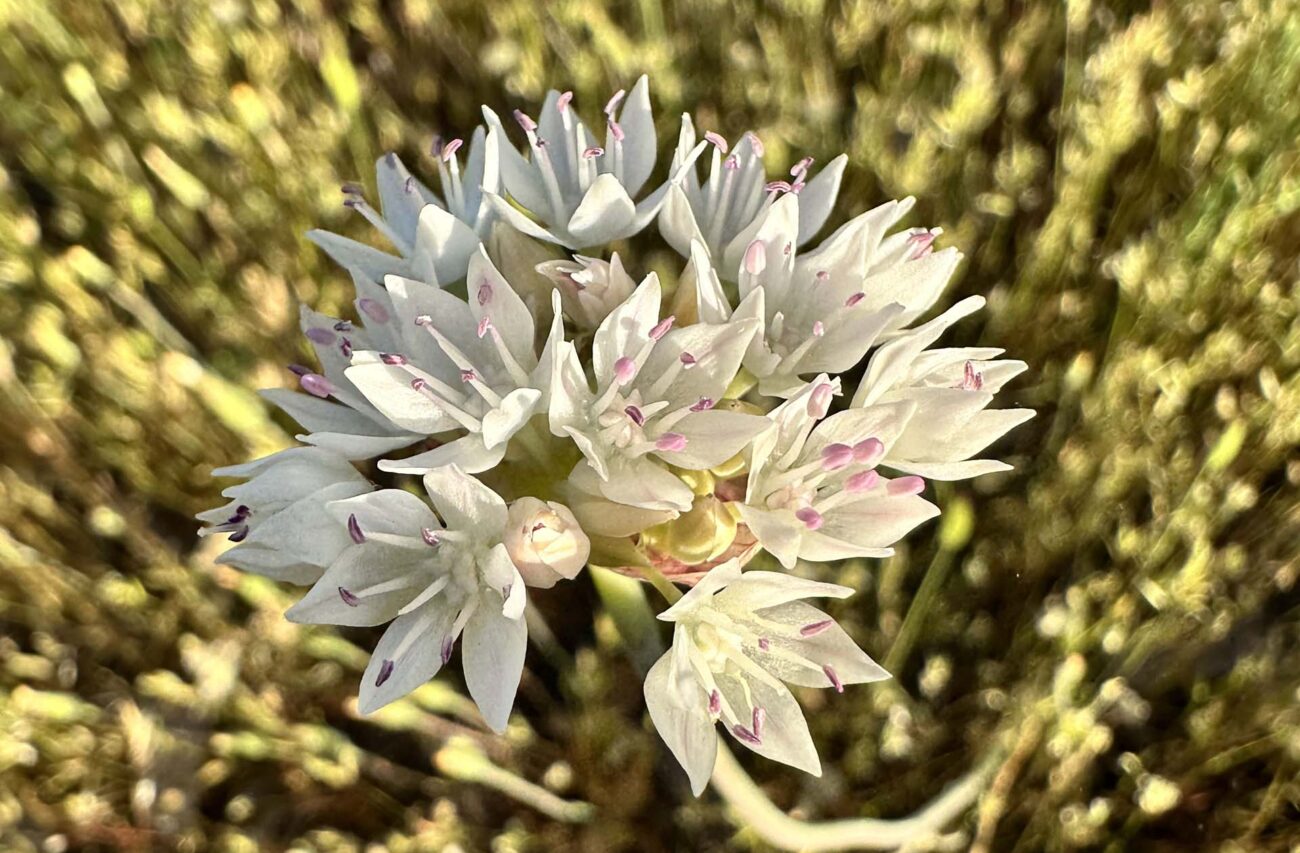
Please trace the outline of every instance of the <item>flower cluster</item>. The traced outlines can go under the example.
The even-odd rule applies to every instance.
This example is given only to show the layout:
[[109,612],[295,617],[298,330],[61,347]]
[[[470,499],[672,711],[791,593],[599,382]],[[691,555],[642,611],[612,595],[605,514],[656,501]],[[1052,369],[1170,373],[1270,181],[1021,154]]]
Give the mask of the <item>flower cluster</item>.
[[[467,687],[492,729],[505,728],[525,661],[527,588],[548,589],[594,565],[643,579],[656,573],[691,589],[659,617],[676,625],[672,648],[647,674],[645,692],[649,715],[699,793],[716,755],[715,724],[753,751],[816,774],[821,768],[801,711],[787,685],[834,688],[888,677],[832,619],[803,600],[851,595],[851,589],[793,575],[799,563],[888,556],[894,543],[940,511],[923,496],[928,480],[963,479],[1009,468],[978,454],[1033,412],[988,408],[996,392],[1026,366],[989,348],[936,348],[943,331],[984,304],[974,296],[917,325],[933,309],[961,256],[953,249],[935,250],[939,229],[898,228],[912,201],[890,202],[851,219],[810,248],[837,199],[846,157],[818,169],[805,157],[777,181],[766,178],[764,145],[752,131],[734,145],[685,118],[663,183],[642,197],[659,151],[646,80],[606,104],[602,142],[578,116],[570,93],[550,93],[538,119],[516,111],[524,151],[492,110],[471,137],[434,144],[441,192],[430,190],[392,153],[376,163],[377,210],[357,184],[344,184],[344,203],[374,225],[391,252],[320,230],[308,235],[353,277],[357,298],[352,319],[302,311],[301,324],[318,367],[291,366],[302,392],[274,389],[264,395],[302,427],[301,446],[213,474],[244,479],[224,492],[230,503],[201,515],[205,534],[228,533],[227,565],[311,588],[287,614],[294,622],[386,627],[360,685],[360,710],[376,710],[431,679],[459,648]],[[684,258],[678,275],[636,277],[608,244],[643,235],[656,219],[660,236]],[[765,551],[775,571],[743,570]]]

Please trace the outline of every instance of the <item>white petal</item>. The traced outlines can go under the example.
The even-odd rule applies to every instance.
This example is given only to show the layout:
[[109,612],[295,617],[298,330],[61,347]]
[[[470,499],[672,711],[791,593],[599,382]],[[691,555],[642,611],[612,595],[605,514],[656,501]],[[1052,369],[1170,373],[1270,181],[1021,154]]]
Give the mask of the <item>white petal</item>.
[[348,378],[366,398],[392,423],[405,430],[423,435],[431,435],[458,428],[459,424],[429,397],[413,388],[411,384],[417,377],[438,384],[441,380],[409,364],[405,366],[390,365],[382,362],[375,353],[371,360],[359,352],[357,362],[345,371]]
[[300,601],[286,611],[285,616],[291,622],[359,627],[380,625],[397,617],[400,609],[413,599],[432,578],[390,591],[356,597],[354,606],[345,602],[342,590],[355,595],[370,587],[402,577],[421,576],[428,572],[426,566],[422,573],[420,561],[424,555],[413,555],[411,551],[375,543],[347,547]]
[[[773,203],[759,222],[759,226],[742,247],[738,245],[740,238],[732,242],[725,256],[723,270],[724,274],[737,274],[740,285],[739,295],[742,300],[758,285],[766,291],[767,303],[772,306],[783,306],[792,295],[789,288],[795,262],[795,248],[798,232],[799,202],[797,194],[787,193]],[[732,273],[739,270],[751,241],[762,241],[765,252],[765,262],[762,273],[755,275]]]
[[256,509],[268,505],[282,506],[312,495],[340,483],[348,483],[358,488],[354,494],[369,490],[370,484],[353,466],[337,454],[314,448],[292,448],[288,451],[241,466],[213,469],[213,477],[254,475],[253,480],[223,489],[222,495]]
[[820,230],[831,212],[838,194],[844,169],[848,160],[847,155],[841,154],[828,163],[799,193],[799,215],[798,244],[802,245],[810,239]]
[[[466,626],[462,651],[462,661],[466,685],[489,727],[500,734],[505,730],[523,670],[527,643],[526,620],[509,618],[485,602],[479,605]],[[523,588],[522,579],[518,587]]]
[[506,445],[502,444],[493,449],[486,448],[481,435],[470,434],[420,454],[400,459],[382,459],[377,463],[380,470],[393,473],[421,475],[449,465],[456,465],[468,473],[479,473],[496,467],[504,457]]
[[486,413],[482,418],[482,439],[486,448],[490,450],[503,445],[521,428],[525,425],[539,406],[543,392],[532,388],[520,388],[507,394],[503,397],[499,406]]
[[[377,282],[385,279],[374,280],[359,270],[353,268],[350,273],[353,280],[357,298],[353,301],[358,315],[364,322],[365,335],[358,335],[356,328],[348,332],[340,332],[340,338],[347,337],[352,349],[375,349],[385,351],[401,351],[403,343],[400,321],[393,307],[391,294]],[[366,310],[372,301],[382,307],[383,312],[377,315],[372,310]],[[340,343],[339,351],[341,356],[343,348]]]
[[[908,375],[913,363],[923,350],[939,338],[947,328],[959,320],[980,309],[985,304],[982,297],[974,296],[960,301],[937,317],[909,332],[883,345],[875,351],[868,362],[867,369],[851,404],[855,408],[871,403],[893,388]],[[898,322],[904,322],[903,315],[899,315]],[[857,308],[866,303],[865,299]]]
[[307,232],[306,236],[323,250],[337,263],[346,269],[358,269],[373,280],[380,281],[388,274],[410,275],[409,264],[402,258],[388,254],[361,243],[324,230],[314,229]]
[[567,230],[572,236],[575,247],[592,246],[609,241],[619,235],[621,230],[632,220],[636,213],[636,206],[616,177],[607,173],[599,176],[593,181],[567,224]]
[[424,485],[436,509],[446,522],[448,528],[473,530],[480,537],[498,536],[505,526],[508,512],[504,501],[492,490],[454,465],[425,473]]
[[925,462],[895,461],[887,459],[881,461],[881,466],[886,466],[905,473],[918,475],[930,480],[946,482],[968,479],[988,474],[1013,470],[1013,466],[1000,461],[980,459],[955,462]]
[[357,435],[373,435],[386,433],[392,437],[400,432],[391,426],[386,430],[373,420],[352,408],[307,394],[280,388],[259,390],[259,395],[278,407],[304,428],[312,432],[350,433]]
[[592,395],[573,343],[563,342],[556,347],[556,355],[552,364],[552,377],[549,384],[550,396],[548,411],[550,429],[554,435],[564,436],[567,429],[583,423],[586,409],[592,403]]
[[[821,775],[821,766],[802,711],[788,689],[781,685],[775,687],[756,679],[748,679],[749,691],[742,688],[740,679],[731,674],[717,674],[718,687],[728,706],[748,714],[750,710],[748,699],[752,699],[755,706],[762,707],[766,713],[761,742],[756,744],[736,739],[753,752],[817,776]],[[749,727],[753,722],[746,718],[727,722]],[[729,725],[728,732],[735,736]]]
[[863,281],[861,290],[867,294],[862,304],[878,307],[892,303],[903,304],[906,310],[898,319],[899,328],[907,325],[930,309],[943,291],[962,256],[956,249],[948,248],[871,275]]
[[696,220],[685,191],[681,185],[671,185],[667,190],[667,194],[659,212],[658,222],[660,233],[671,247],[683,256],[692,256],[692,244],[697,242],[703,247],[704,237]]
[[[408,356],[411,362],[444,382],[454,386],[459,383],[459,371],[426,329],[416,324],[416,319],[422,316],[434,317],[446,311],[451,313],[452,323],[471,324],[475,322],[463,301],[433,285],[397,276],[390,276],[384,281],[392,302],[396,325],[403,344],[397,352]],[[354,353],[364,349],[354,346]],[[354,354],[353,365],[359,360]]]
[[[500,178],[507,192],[512,196],[526,209],[539,213],[549,210],[546,192],[537,170],[510,144],[509,139],[496,113],[485,106],[482,111],[489,130],[489,136],[496,135]],[[485,196],[490,194],[485,186]],[[491,195],[497,194],[492,190]]]
[[648,91],[648,79],[644,74],[637,81],[624,102],[619,114],[618,121],[624,133],[622,149],[623,184],[629,194],[635,196],[643,186],[653,170],[657,152],[657,142]]
[[599,384],[612,380],[614,363],[621,357],[632,357],[648,339],[650,330],[658,323],[661,300],[661,289],[657,275],[651,273],[644,279],[631,296],[611,312],[600,325],[595,334],[592,346],[592,355],[594,371]]
[[673,465],[690,470],[704,470],[721,464],[741,451],[752,438],[771,426],[771,421],[762,416],[723,410],[713,410],[688,414],[672,424],[671,431],[683,435],[688,441],[681,451],[657,451],[658,456]]
[[[698,323],[673,329],[666,334],[654,348],[632,384],[632,388],[641,390],[647,400],[663,400],[669,403],[670,410],[695,404],[701,397],[720,401],[738,371],[758,327],[755,321],[738,319],[724,324]],[[688,353],[697,360],[693,367],[683,370],[678,363],[683,355]],[[655,391],[662,376],[669,371],[676,371],[676,375],[666,387]]]
[[485,190],[483,194],[485,199],[496,214],[500,218],[517,231],[530,237],[547,242],[568,246],[570,248],[579,248],[575,246],[570,246],[568,241],[530,219],[499,195]]
[[716,761],[717,741],[714,722],[710,719],[707,708],[708,698],[701,686],[692,677],[683,678],[673,663],[673,651],[668,651],[652,666],[645,679],[644,692],[647,709],[656,729],[674,756],[686,771],[694,794],[698,796],[706,787]]
[[342,549],[352,543],[345,528],[323,510],[324,503],[353,496],[368,490],[368,486],[351,483],[338,483],[304,497],[253,525],[243,543],[247,546],[273,548],[300,561],[322,566],[328,565]]
[[423,528],[437,529],[441,527],[429,506],[419,497],[401,489],[384,489],[347,499],[333,501],[326,505],[326,510],[340,526],[346,527],[350,518],[355,517],[358,526],[367,540],[427,552],[428,547],[420,537]]
[[469,260],[480,244],[477,233],[452,214],[434,205],[426,205],[420,213],[412,262],[417,268],[421,264],[431,264],[438,283],[445,284],[459,280],[465,276]]
[[365,460],[406,447],[424,437],[405,432],[395,436],[374,436],[345,433],[318,432],[307,434],[301,434],[294,436],[300,441],[338,453],[348,459]]
[[894,403],[883,403],[861,409],[851,409],[839,412],[820,422],[810,435],[795,467],[819,458],[823,448],[831,444],[846,444],[851,446],[869,438],[877,438],[888,451],[903,433],[916,412],[916,405],[908,400]]
[[917,526],[940,514],[936,506],[918,495],[887,495],[881,486],[855,502],[841,505],[823,514],[823,523],[817,533],[867,548],[882,548],[892,545]]
[[[791,663],[770,652],[772,647],[798,655],[817,664],[831,666],[842,684],[868,683],[887,679],[891,676],[864,652],[836,622],[812,636],[789,639],[778,636],[768,636],[769,650],[763,650],[755,643],[746,645],[745,650],[749,656],[775,676],[786,682],[802,686],[824,688],[833,686],[824,671]],[[820,623],[828,618],[825,613],[805,603],[796,601],[765,610],[760,614],[764,620],[800,627]]]
[[534,344],[535,328],[532,314],[513,287],[495,267],[487,254],[486,247],[480,246],[470,260],[467,279],[468,301],[476,323],[486,317],[500,335],[505,346],[525,371],[530,371],[537,365]]
[[799,555],[801,533],[805,528],[790,510],[771,511],[757,508],[747,504],[741,503],[736,505],[744,522],[762,546],[787,569],[793,569]]
[[701,579],[676,602],[657,616],[660,621],[678,622],[684,617],[702,607],[712,606],[715,596],[721,590],[737,583],[744,576],[738,560],[731,559],[707,572]]
[[412,176],[395,153],[388,153],[376,160],[376,175],[383,219],[401,237],[409,244],[413,242],[418,218],[426,200],[416,191],[413,181],[408,192],[407,182]]
[[717,605],[730,612],[742,615],[782,605],[805,598],[829,598],[842,599],[850,596],[855,592],[851,587],[811,580],[787,573],[762,571],[749,571],[742,574],[717,595]]
[[618,456],[610,460],[607,480],[603,481],[600,486],[602,494],[612,501],[648,509],[686,511],[690,509],[694,496],[689,487],[679,478],[666,469],[644,457],[631,460]]
[[[459,609],[442,596],[437,596],[428,603],[407,614],[398,616],[383,634],[362,677],[358,707],[362,714],[368,714],[404,696],[433,678],[442,666],[442,649],[444,641],[449,635]],[[381,685],[377,683],[387,661],[392,669]]]
[[698,240],[693,240],[690,246],[689,253],[690,260],[682,275],[683,281],[693,276],[696,292],[699,323],[724,323],[731,317],[732,310],[717,274],[713,267],[704,244]]
[[676,517],[677,512],[669,510],[649,510],[615,503],[604,498],[600,492],[600,477],[585,460],[578,464],[570,474],[564,494],[567,503],[584,532],[594,536],[621,537],[630,536]]
[[843,315],[830,318],[824,335],[794,367],[795,372],[804,374],[816,372],[843,373],[857,365],[866,353],[876,342],[883,331],[895,325],[903,312],[902,306],[895,304],[873,311],[860,304],[852,307],[841,307]]

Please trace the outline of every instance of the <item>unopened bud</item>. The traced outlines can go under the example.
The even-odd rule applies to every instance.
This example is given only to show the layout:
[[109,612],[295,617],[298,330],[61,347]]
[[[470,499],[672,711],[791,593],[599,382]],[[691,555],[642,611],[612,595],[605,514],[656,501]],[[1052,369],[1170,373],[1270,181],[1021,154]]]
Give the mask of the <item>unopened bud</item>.
[[545,502],[533,497],[525,497],[517,500],[510,506],[504,542],[512,560],[527,584],[534,587],[549,588],[562,579],[573,579],[586,564],[590,551],[590,542],[570,510],[561,503]]

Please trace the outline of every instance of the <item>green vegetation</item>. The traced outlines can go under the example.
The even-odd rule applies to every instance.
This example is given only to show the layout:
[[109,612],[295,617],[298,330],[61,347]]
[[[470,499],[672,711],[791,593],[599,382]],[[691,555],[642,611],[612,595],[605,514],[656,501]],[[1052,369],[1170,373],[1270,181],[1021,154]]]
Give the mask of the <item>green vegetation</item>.
[[[286,446],[292,425],[274,420],[250,389],[289,382],[282,365],[307,357],[296,332],[297,302],[343,311],[352,284],[301,236],[312,225],[367,234],[339,204],[339,182],[369,178],[374,156],[391,148],[415,164],[435,131],[467,133],[478,105],[537,105],[548,86],[572,87],[585,111],[648,71],[665,149],[681,110],[695,109],[701,129],[760,131],[772,166],[849,151],[842,213],[912,193],[920,199],[912,223],[938,224],[968,256],[951,295],[988,294],[984,333],[1032,366],[1004,395],[1041,413],[999,445],[1017,471],[938,489],[948,515],[883,564],[846,563],[837,574],[865,591],[831,610],[872,654],[896,667],[892,684],[803,697],[828,771],[820,781],[763,762],[745,763],[777,804],[815,818],[906,815],[993,750],[1003,763],[965,830],[980,851],[1169,849],[1282,850],[1300,843],[1300,375],[1300,7],[1286,0],[1137,3],[929,0],[633,3],[434,0],[0,0],[0,849],[25,850],[444,850],[761,849],[711,793],[696,802],[645,720],[630,651],[587,580],[556,591],[542,606],[555,639],[533,649],[509,735],[488,737],[452,673],[371,719],[357,716],[353,696],[371,633],[300,628],[281,619],[293,591],[212,565],[222,543],[196,540],[193,513],[218,503],[210,468]],[[953,341],[980,340],[979,322],[966,322]]]

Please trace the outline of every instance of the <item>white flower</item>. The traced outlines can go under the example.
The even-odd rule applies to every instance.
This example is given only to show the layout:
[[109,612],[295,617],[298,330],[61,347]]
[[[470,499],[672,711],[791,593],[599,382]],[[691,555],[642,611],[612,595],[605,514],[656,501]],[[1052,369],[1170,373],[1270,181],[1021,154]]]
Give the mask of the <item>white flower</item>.
[[561,296],[564,312],[580,330],[588,331],[596,328],[612,310],[627,299],[637,284],[625,270],[617,253],[613,253],[609,262],[576,254],[572,260],[552,260],[537,265],[537,271],[552,280]]
[[483,203],[484,195],[498,190],[498,160],[495,137],[479,126],[472,137],[464,174],[460,170],[460,139],[436,143],[433,153],[438,162],[444,198],[440,198],[410,173],[394,153],[386,154],[376,162],[376,177],[383,215],[365,202],[359,185],[344,184],[345,206],[358,211],[377,228],[399,253],[397,257],[328,231],[312,230],[306,235],[344,268],[358,271],[374,281],[383,281],[388,274],[445,285],[464,277],[469,258],[487,233],[493,218],[490,206]]
[[960,480],[1011,468],[997,460],[969,459],[1013,428],[1034,416],[1032,409],[985,410],[998,390],[1008,381],[1026,369],[1025,363],[1017,360],[992,360],[1003,351],[995,348],[967,348],[927,349],[951,324],[984,306],[983,297],[968,297],[934,319],[886,343],[873,354],[851,405],[859,408],[904,403],[915,407],[913,416],[882,458],[880,464],[897,470],[937,480]]
[[443,523],[423,501],[407,491],[390,489],[328,504],[332,523],[350,537],[352,544],[332,564],[304,598],[286,613],[291,621],[368,627],[392,621],[379,643],[362,678],[359,707],[367,714],[401,697],[432,678],[450,658],[457,639],[464,632],[463,657],[466,685],[488,724],[496,731],[504,730],[521,675],[526,649],[525,582],[503,542],[508,520],[506,504],[494,492],[452,465],[424,475],[424,486]]
[[823,374],[771,413],[775,426],[754,442],[745,502],[736,505],[740,515],[762,546],[789,569],[799,560],[829,561],[853,557],[883,557],[893,553],[889,546],[915,527],[940,513],[937,507],[918,496],[925,484],[918,476],[889,480],[878,475],[875,468],[916,413],[911,402],[880,404],[826,416],[835,387]]
[[694,794],[700,794],[706,785],[716,758],[715,722],[721,720],[731,736],[754,752],[820,776],[820,763],[802,711],[785,683],[808,687],[830,687],[842,692],[844,684],[872,682],[889,678],[889,674],[867,656],[833,620],[801,599],[816,597],[844,598],[852,594],[851,588],[806,580],[788,574],[768,572],[741,573],[738,563],[731,561],[716,568],[658,618],[675,623],[672,648],[649,670],[644,688],[648,711],[658,732],[688,774]]
[[494,468],[504,457],[509,439],[536,413],[544,411],[556,342],[562,338],[562,319],[557,309],[546,347],[539,358],[535,348],[535,321],[524,302],[480,248],[470,260],[468,271],[468,301],[428,284],[391,275],[386,280],[399,338],[389,341],[389,351],[354,351],[346,376],[375,408],[399,428],[422,436],[446,434],[449,440],[432,450],[403,459],[382,459],[380,469],[397,473],[420,474],[453,462],[472,474]]
[[699,316],[705,322],[720,322],[727,318],[756,320],[761,326],[745,359],[745,367],[760,379],[759,389],[763,394],[786,396],[804,384],[800,377],[821,372],[840,374],[854,367],[881,336],[906,326],[932,306],[961,257],[955,250],[929,251],[937,231],[917,231],[885,237],[886,232],[910,209],[913,201],[890,202],[851,220],[813,250],[800,256],[797,251],[801,197],[789,192],[770,205],[738,244],[740,252],[729,250],[722,258],[722,269],[735,272],[740,302],[733,312],[707,250],[697,242],[691,252],[691,279],[697,295]]
[[504,141],[506,134],[496,113],[484,106],[483,112],[491,132],[500,137],[500,168],[503,185],[513,199],[545,223],[543,227],[525,216],[494,191],[484,191],[499,216],[524,234],[574,249],[606,243],[636,234],[659,212],[669,187],[703,150],[703,143],[673,173],[668,181],[638,203],[633,200],[652,173],[658,150],[649,98],[647,77],[641,76],[624,102],[624,91],[617,92],[604,109],[607,123],[606,142],[600,146],[571,107],[572,92],[549,92],[537,122],[518,110],[514,116],[528,137],[529,160]]
[[557,502],[545,502],[533,497],[523,497],[511,504],[504,541],[512,560],[529,586],[549,589],[560,579],[573,579],[586,564],[590,551],[590,541],[569,508]]
[[633,294],[603,321],[593,337],[592,358],[597,390],[593,394],[572,343],[557,346],[556,371],[551,383],[550,423],[553,434],[572,438],[598,477],[601,493],[610,500],[648,509],[686,511],[694,497],[689,487],[664,466],[668,464],[690,470],[708,469],[732,457],[769,424],[765,417],[714,408],[735,375],[755,328],[754,323],[700,324],[675,329],[673,317],[659,320],[661,293],[657,276],[650,274]]
[[[767,181],[763,162],[764,146],[756,134],[748,131],[731,151],[724,137],[710,131],[704,138],[714,146],[707,184],[701,184],[694,168],[686,169],[683,180],[671,188],[659,218],[660,231],[668,243],[681,254],[689,258],[693,241],[705,245],[713,258],[741,257],[747,243],[746,232],[782,192],[798,194],[800,201],[797,244],[801,247],[821,229],[830,213],[839,190],[847,155],[838,155],[810,181],[807,176],[814,160],[808,156],[790,170],[790,180]],[[688,115],[684,115],[673,165],[674,172],[690,159],[697,145],[694,125]],[[734,273],[736,266],[728,265],[725,272]]]
[[323,507],[330,501],[353,497],[370,491],[374,488],[344,457],[316,447],[296,447],[240,465],[214,469],[213,477],[249,477],[247,482],[226,488],[222,494],[231,501],[224,506],[198,514],[197,519],[211,525],[199,531],[201,536],[226,533],[236,545],[217,558],[217,562],[271,578],[297,584],[312,584],[350,542],[346,532],[328,519]]

